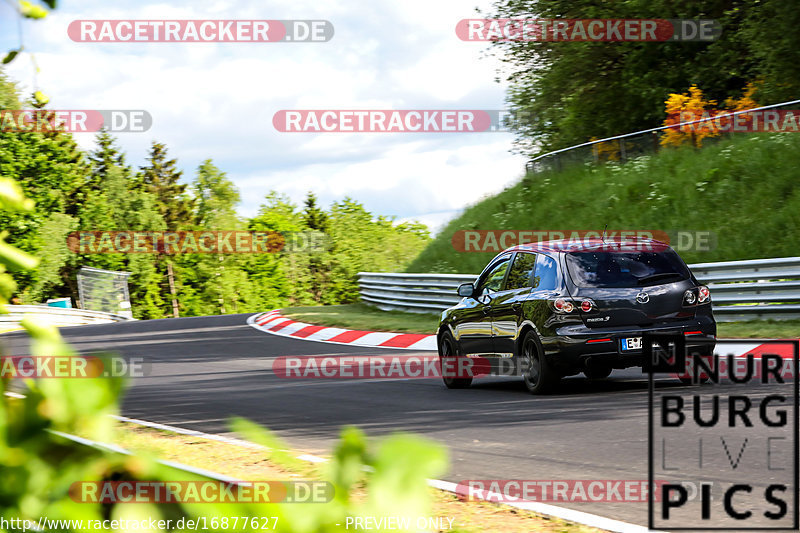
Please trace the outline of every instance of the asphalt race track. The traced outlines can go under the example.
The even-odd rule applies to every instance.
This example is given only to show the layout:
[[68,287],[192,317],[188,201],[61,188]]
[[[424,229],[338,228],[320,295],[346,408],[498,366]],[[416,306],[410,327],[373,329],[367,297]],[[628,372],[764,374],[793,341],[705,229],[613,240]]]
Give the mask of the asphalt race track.
[[[259,332],[244,323],[248,315],[221,316],[134,322],[61,329],[64,336],[81,354],[109,350],[131,357],[141,357],[150,365],[150,375],[134,380],[122,407],[125,416],[219,434],[229,433],[226,420],[235,415],[249,418],[281,434],[296,450],[324,454],[329,451],[343,425],[358,425],[372,437],[399,431],[415,432],[441,442],[450,449],[452,468],[443,478],[455,482],[471,479],[588,479],[647,480],[647,380],[640,370],[615,371],[608,380],[593,383],[580,376],[563,380],[560,394],[541,397],[529,395],[520,379],[495,378],[476,382],[469,390],[447,390],[438,379],[400,380],[289,380],[276,377],[271,371],[271,359],[284,355],[397,354],[395,350],[352,347],[285,338]],[[641,525],[647,525],[647,503],[596,503],[557,504]],[[25,336],[13,333],[4,336],[4,344],[12,356],[26,353]],[[661,387],[684,388],[677,380],[666,377],[658,382]],[[704,472],[713,481],[715,472]]]

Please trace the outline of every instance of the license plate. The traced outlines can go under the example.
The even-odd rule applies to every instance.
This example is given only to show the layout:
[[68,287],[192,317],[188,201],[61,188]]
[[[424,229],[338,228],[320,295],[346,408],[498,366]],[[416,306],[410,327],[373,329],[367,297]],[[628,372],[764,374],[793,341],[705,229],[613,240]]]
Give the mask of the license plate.
[[633,337],[631,338],[625,338],[621,339],[621,351],[637,350],[641,350],[642,346],[642,337]]

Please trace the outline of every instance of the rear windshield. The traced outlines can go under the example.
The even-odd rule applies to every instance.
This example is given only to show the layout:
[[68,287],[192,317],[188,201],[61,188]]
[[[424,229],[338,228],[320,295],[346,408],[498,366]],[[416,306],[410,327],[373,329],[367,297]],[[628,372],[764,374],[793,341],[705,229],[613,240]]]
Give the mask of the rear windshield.
[[671,250],[654,252],[573,252],[566,255],[567,266],[572,281],[579,287],[611,288],[616,287],[637,287],[670,283],[690,278],[689,270],[677,254]]

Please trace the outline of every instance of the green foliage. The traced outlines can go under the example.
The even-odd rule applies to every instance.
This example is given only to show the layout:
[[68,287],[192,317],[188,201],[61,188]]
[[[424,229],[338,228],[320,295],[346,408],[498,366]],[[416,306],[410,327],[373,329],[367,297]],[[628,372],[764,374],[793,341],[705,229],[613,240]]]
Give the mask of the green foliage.
[[724,30],[715,42],[494,42],[492,48],[508,67],[509,105],[519,116],[514,126],[518,134],[518,147],[525,153],[536,154],[607,136],[662,125],[663,104],[670,93],[679,93],[695,83],[711,98],[720,101],[740,95],[748,81],[764,80],[764,92],[756,98],[763,105],[797,98],[800,87],[800,67],[795,59],[800,37],[794,29],[800,21],[795,0],[700,2],[665,0],[616,0],[601,2],[590,0],[496,0],[491,17],[551,19],[716,19]]
[[408,272],[479,273],[495,253],[457,252],[450,241],[454,233],[460,230],[600,230],[607,224],[609,229],[684,231],[709,231],[716,234],[716,245],[712,250],[679,252],[688,263],[790,256],[797,255],[795,235],[800,231],[800,191],[797,187],[797,169],[800,164],[800,136],[792,133],[742,135],[707,146],[699,151],[689,147],[663,150],[654,156],[644,156],[621,165],[616,163],[576,165],[559,172],[551,171],[526,176],[522,181],[497,195],[473,205],[446,226],[430,246],[411,263]]
[[27,0],[19,0],[19,4],[20,14],[26,18],[37,19],[45,18],[48,14],[47,10],[41,6],[33,3]]
[[[153,142],[146,165],[135,175],[113,136],[102,130],[96,137],[96,148],[88,153],[80,151],[70,133],[0,132],[0,175],[13,181],[0,181],[0,194],[7,202],[20,201],[14,179],[28,199],[24,209],[0,211],[0,226],[6,230],[9,242],[24,251],[42,257],[42,267],[36,270],[20,268],[13,275],[16,285],[5,290],[32,304],[50,297],[70,296],[77,301],[76,275],[81,266],[131,272],[129,283],[134,317],[146,319],[172,316],[172,297],[168,283],[167,262],[172,263],[180,316],[251,312],[293,304],[325,304],[351,302],[357,300],[357,272],[364,270],[401,270],[430,241],[425,227],[418,224],[399,224],[367,212],[362,205],[348,198],[326,210],[318,205],[316,196],[310,191],[302,210],[278,193],[268,192],[257,215],[248,221],[236,215],[241,195],[232,181],[209,158],[199,166],[190,184],[183,183],[177,160],[168,158],[166,145]],[[170,256],[131,253],[75,254],[66,247],[66,235],[75,230],[89,231],[106,230],[158,231],[173,230],[231,231],[236,230],[271,231],[283,234],[287,244],[281,252],[265,254],[194,254]],[[0,105],[9,110],[21,107],[15,86],[0,74]],[[27,264],[21,252],[7,251],[20,267]]]
[[417,313],[397,311],[385,311],[363,303],[350,304],[300,307],[285,307],[281,309],[281,314],[299,321],[349,329],[412,333],[423,333],[430,334],[436,331],[439,323],[440,313],[433,312],[427,313]]
[[357,272],[365,271],[392,272],[403,268],[410,257],[415,257],[425,246],[429,239],[427,230],[423,225],[412,223],[395,225],[393,220],[383,217],[374,218],[361,205],[348,197],[332,206],[329,217],[330,236],[333,244],[329,253],[333,280],[328,291],[332,299],[328,303],[351,303],[358,300]]
[[199,227],[225,228],[229,230],[240,229],[241,225],[236,213],[236,207],[240,201],[240,194],[233,182],[228,179],[225,173],[220,171],[213,163],[211,159],[206,159],[197,170],[197,175],[192,186],[192,190],[196,199],[196,222]]
[[185,195],[186,185],[178,183],[183,172],[177,170],[177,160],[167,160],[167,149],[165,145],[157,142],[153,142],[149,156],[147,165],[143,167],[137,179],[143,190],[153,195],[156,199],[158,209],[169,230],[184,229],[192,223],[192,200]]
[[[165,466],[149,455],[124,456],[68,440],[57,433],[76,434],[100,442],[111,442],[114,420],[109,416],[118,412],[117,402],[124,383],[116,379],[91,378],[87,379],[47,379],[27,380],[24,399],[12,398],[3,394],[9,383],[0,380],[0,517],[10,520],[20,518],[36,522],[40,516],[53,520],[83,521],[83,528],[75,522],[59,527],[58,531],[86,531],[86,520],[123,519],[127,520],[172,519],[173,528],[179,518],[204,519],[211,530],[228,531],[221,521],[235,517],[278,517],[273,529],[280,532],[305,532],[346,531],[346,518],[356,516],[407,516],[413,524],[417,517],[431,515],[426,478],[439,476],[446,470],[448,461],[445,449],[440,445],[417,436],[398,434],[386,438],[373,451],[362,432],[353,428],[345,429],[322,478],[333,486],[332,500],[327,503],[249,503],[155,504],[127,503],[108,504],[80,503],[72,499],[69,488],[76,482],[100,483],[112,480],[163,482],[178,480],[201,481],[202,477]],[[274,434],[249,421],[236,418],[231,427],[245,438],[268,447],[265,458],[286,468],[308,470]],[[55,329],[31,323],[24,323],[32,339],[32,355],[74,357],[75,353],[64,343]],[[366,500],[353,497],[356,491],[366,493]],[[248,523],[241,531],[257,530]]]
[[37,270],[37,276],[34,284],[27,288],[22,301],[34,303],[43,301],[59,286],[63,283],[62,270],[66,268],[72,255],[67,246],[67,235],[78,228],[78,219],[62,213],[53,213],[43,221],[37,233],[33,243],[41,260]]
[[328,219],[324,211],[317,206],[317,200],[316,195],[310,191],[307,194],[303,215],[305,226],[310,229],[326,232]]
[[758,79],[763,81],[759,96],[760,100],[766,103],[786,101],[800,98],[800,63],[796,58],[797,50],[800,50],[800,33],[795,30],[800,24],[800,11],[792,0],[761,0],[753,3],[741,31],[742,39],[749,43],[749,50],[758,65]]
[[[154,482],[202,480],[199,476],[176,470],[156,462],[154,457],[120,455],[68,440],[63,434],[80,436],[99,442],[112,442],[113,424],[124,382],[116,378],[26,379],[24,398],[6,396],[9,380],[5,374],[0,379],[0,517],[6,520],[24,519],[36,524],[40,517],[70,522],[53,527],[43,524],[45,530],[80,531],[91,529],[85,521],[171,519],[174,525],[179,518],[204,519],[212,530],[229,530],[232,517],[276,517],[271,529],[284,532],[346,531],[346,518],[359,515],[426,516],[429,512],[426,478],[440,475],[446,468],[447,458],[441,446],[414,436],[398,435],[386,439],[374,454],[370,452],[363,434],[353,429],[346,430],[326,473],[335,488],[335,498],[328,503],[292,504],[220,504],[216,503],[163,505],[130,503],[104,504],[75,501],[70,490],[74,483],[126,480]],[[34,357],[79,357],[62,339],[57,329],[25,320],[21,323],[31,337],[30,354]],[[269,447],[268,458],[286,467],[297,466],[298,461],[275,435],[246,420],[236,419],[231,425],[245,437]],[[34,268],[36,260],[0,241],[0,306],[4,306],[15,284],[4,270]],[[36,238],[46,239],[44,246],[58,246],[63,233],[75,226],[79,221],[63,213],[51,213]],[[0,177],[0,210],[30,210],[34,208],[11,179]],[[45,264],[41,283],[53,283],[60,249],[48,249],[53,261]],[[114,174],[121,174],[119,168],[108,169],[109,182],[93,193],[113,196]],[[359,504],[351,496],[353,489],[366,489],[367,501]],[[217,182],[217,190],[229,190],[221,175],[217,181],[198,179],[199,183]],[[262,520],[236,528],[245,532],[263,527]],[[209,202],[222,202],[221,195],[201,195]],[[203,172],[215,174],[208,161]],[[107,363],[108,357],[94,355]]]

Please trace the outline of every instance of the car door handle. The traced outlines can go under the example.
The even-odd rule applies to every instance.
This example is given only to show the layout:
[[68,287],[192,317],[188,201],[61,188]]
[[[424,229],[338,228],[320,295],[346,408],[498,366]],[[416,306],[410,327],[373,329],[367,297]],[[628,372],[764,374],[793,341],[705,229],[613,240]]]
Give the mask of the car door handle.
[[484,306],[483,310],[484,314],[488,314],[491,312],[492,308],[491,306]]
[[518,311],[522,308],[522,304],[517,302],[512,304],[511,309],[516,312],[517,311]]

